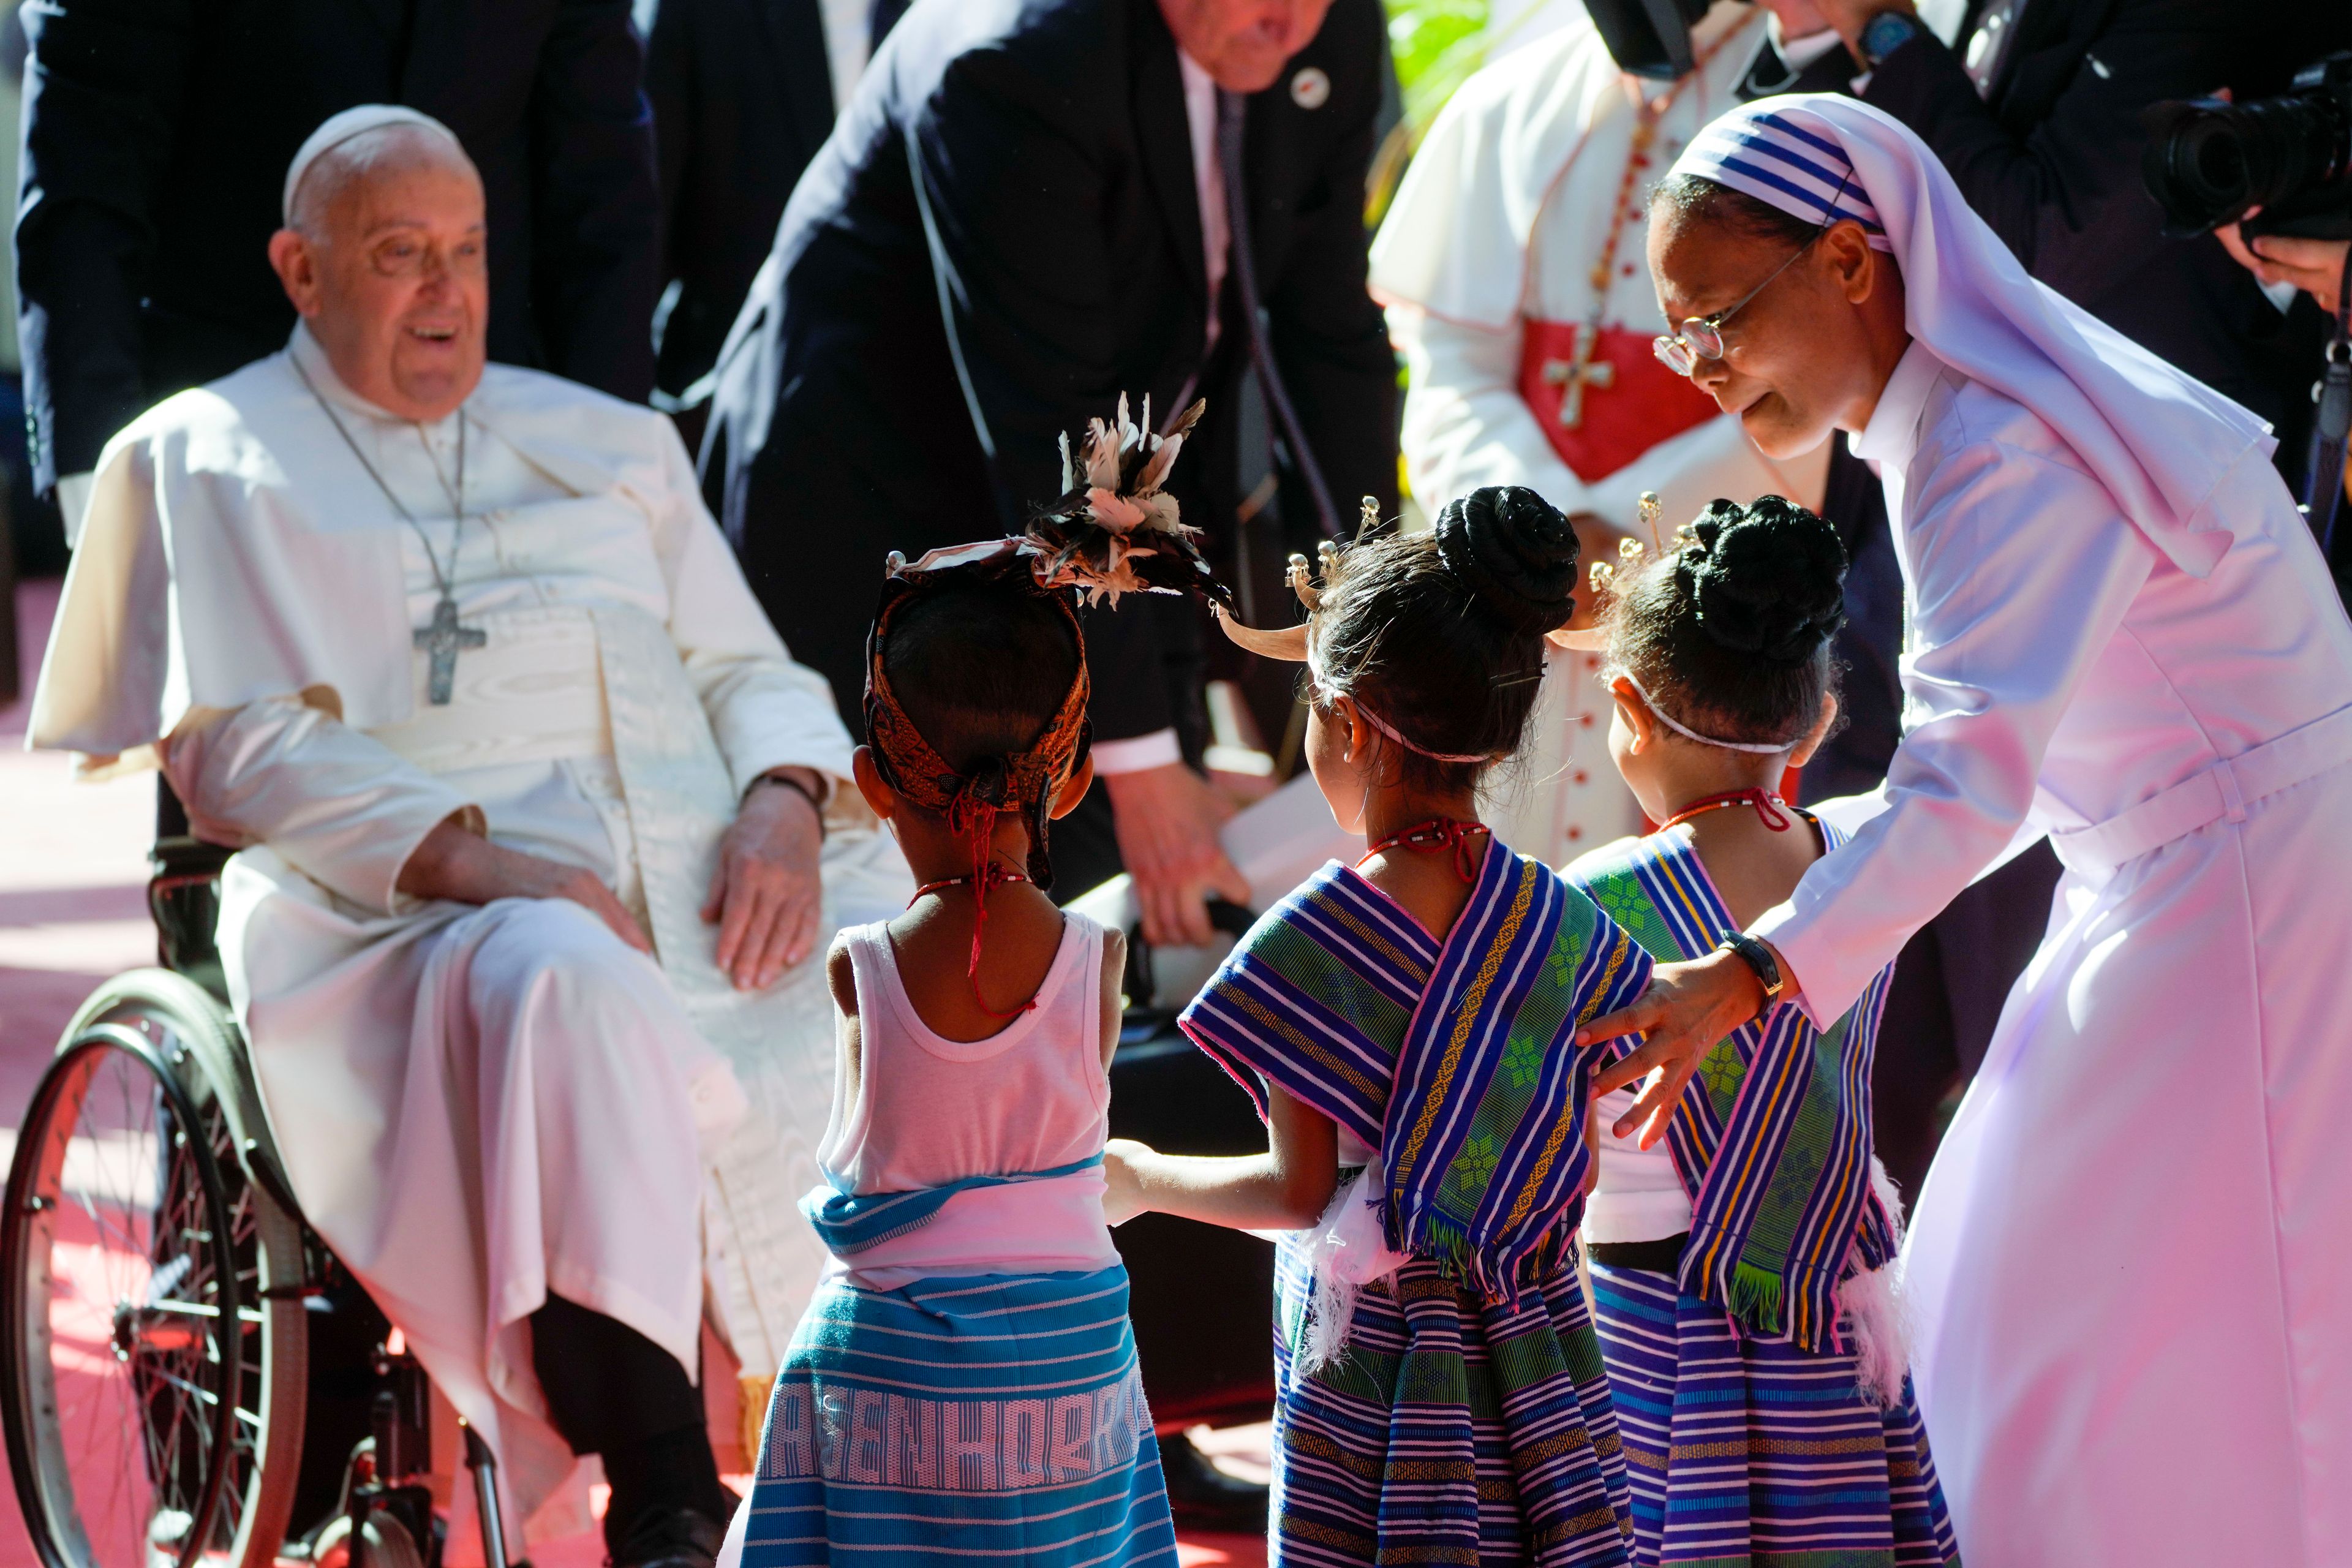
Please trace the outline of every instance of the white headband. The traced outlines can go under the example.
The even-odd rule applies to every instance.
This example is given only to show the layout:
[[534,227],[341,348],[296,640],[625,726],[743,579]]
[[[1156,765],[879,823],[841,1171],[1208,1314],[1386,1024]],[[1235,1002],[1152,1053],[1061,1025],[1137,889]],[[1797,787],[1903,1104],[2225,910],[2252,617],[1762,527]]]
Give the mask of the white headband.
[[462,158],[466,155],[461,141],[446,124],[418,110],[399,105],[370,104],[348,109],[327,119],[302,143],[289,166],[282,189],[281,214],[285,226],[293,226],[295,196],[310,168],[327,153],[362,134],[389,126],[410,125],[445,138]]
[[1769,754],[1790,751],[1799,742],[1750,742],[1724,740],[1702,734],[1685,726],[1669,715],[1630,670],[1620,668],[1614,672],[1625,679],[1642,698],[1654,716],[1674,732],[1698,743],[1749,753]]
[[[1410,740],[1374,712],[1360,699],[1354,699],[1357,711],[1374,730],[1412,752],[1430,760],[1445,763],[1490,763],[1497,759],[1491,754],[1462,754],[1435,752]],[[1342,694],[1329,681],[1315,654],[1310,641],[1307,663],[1310,680],[1318,694],[1328,699]]]

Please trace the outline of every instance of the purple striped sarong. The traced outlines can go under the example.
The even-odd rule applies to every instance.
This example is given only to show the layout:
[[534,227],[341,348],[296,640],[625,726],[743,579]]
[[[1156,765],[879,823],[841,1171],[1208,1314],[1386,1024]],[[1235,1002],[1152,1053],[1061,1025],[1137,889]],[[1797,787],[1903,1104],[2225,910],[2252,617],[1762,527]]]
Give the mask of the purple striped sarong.
[[1339,1359],[1307,1372],[1300,1356],[1316,1288],[1305,1243],[1286,1241],[1281,1251],[1273,1558],[1277,1566],[1395,1563],[1610,1565],[1623,1563],[1630,1523],[1603,1368],[1568,1249],[1580,1210],[1589,1052],[1573,1047],[1576,1026],[1630,1001],[1647,982],[1649,961],[1629,937],[1547,868],[1491,842],[1465,909],[1442,943],[1354,870],[1332,864],[1260,920],[1181,1019],[1185,1031],[1265,1104],[1269,1084],[1320,1112],[1379,1159],[1379,1217],[1388,1247],[1411,1260],[1361,1295]]
[[1600,1332],[1632,1491],[1637,1568],[1955,1568],[1960,1560],[1917,1407],[1907,1384],[1895,1408],[1881,1411],[1857,1389],[1854,1356],[1809,1352],[1783,1340],[1738,1336],[1720,1307],[1680,1292],[1669,1275],[1593,1267],[1591,1274]]

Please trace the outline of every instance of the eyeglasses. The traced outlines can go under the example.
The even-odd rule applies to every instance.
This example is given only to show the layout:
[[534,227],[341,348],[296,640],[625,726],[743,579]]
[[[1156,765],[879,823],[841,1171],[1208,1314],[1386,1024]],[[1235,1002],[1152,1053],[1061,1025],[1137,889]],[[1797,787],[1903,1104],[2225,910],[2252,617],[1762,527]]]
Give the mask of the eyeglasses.
[[1835,205],[1852,177],[1850,172],[1840,182],[1825,206],[1825,216],[1803,243],[1764,279],[1731,306],[1706,317],[1684,319],[1679,333],[1659,335],[1654,339],[1654,351],[1658,360],[1677,374],[1690,376],[1699,361],[1720,361],[1726,353],[1721,329],[1729,319],[1757,298],[1804,254],[1840,218]]

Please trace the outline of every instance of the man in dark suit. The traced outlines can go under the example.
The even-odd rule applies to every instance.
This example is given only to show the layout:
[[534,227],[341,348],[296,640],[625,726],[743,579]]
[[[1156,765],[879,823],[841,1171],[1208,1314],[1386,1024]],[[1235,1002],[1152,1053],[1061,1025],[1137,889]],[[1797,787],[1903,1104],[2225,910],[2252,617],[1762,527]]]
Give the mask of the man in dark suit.
[[[1175,470],[1180,503],[1230,567],[1237,505],[1237,387],[1255,367],[1282,419],[1286,464],[1300,478],[1293,527],[1370,495],[1392,509],[1396,490],[1395,371],[1381,315],[1367,294],[1362,199],[1387,43],[1379,0],[922,0],[893,31],[793,197],[721,363],[704,459],[705,486],[773,620],[793,630],[796,654],[832,679],[845,713],[859,710],[864,635],[884,558],[1011,529],[1061,489],[1057,440],[1130,395],[1161,423],[1200,395],[1209,415]],[[1056,867],[1067,894],[1124,866],[1134,875],[1150,938],[1205,940],[1204,894],[1246,895],[1214,839],[1222,810],[1202,774],[1203,618],[1191,601],[1133,596],[1088,618],[1097,761],[1108,795],[1055,828]]]
[[545,369],[635,401],[650,392],[656,209],[651,132],[628,0],[544,0],[491,5],[455,0],[48,0],[26,13],[31,45],[16,238],[26,388],[37,485],[45,493],[64,478],[71,527],[75,487],[115,430],[168,394],[217,378],[284,345],[296,318],[266,258],[289,162],[308,133],[333,113],[367,101],[407,104],[454,129],[481,173],[488,202],[492,358]]
[[693,385],[711,369],[759,267],[770,253],[787,198],[832,129],[837,103],[855,81],[851,68],[868,54],[867,20],[861,16],[852,40],[831,37],[821,0],[660,0],[646,37],[646,85],[654,117],[662,207],[660,286],[664,291],[656,344],[656,384],[664,403],[699,426],[699,414],[687,405]]
[[2277,460],[2292,489],[2303,486],[2312,410],[2309,391],[2319,372],[2325,321],[2307,299],[2275,305],[2211,236],[2168,241],[2141,177],[2147,106],[2230,88],[2240,100],[2283,91],[2297,68],[2352,42],[2352,7],[2335,0],[1970,0],[1959,49],[1948,48],[1916,16],[1912,0],[1815,0],[1869,77],[1861,97],[1901,120],[1935,148],[1971,205],[2006,241],[2033,276],[2272,423],[2281,438]]

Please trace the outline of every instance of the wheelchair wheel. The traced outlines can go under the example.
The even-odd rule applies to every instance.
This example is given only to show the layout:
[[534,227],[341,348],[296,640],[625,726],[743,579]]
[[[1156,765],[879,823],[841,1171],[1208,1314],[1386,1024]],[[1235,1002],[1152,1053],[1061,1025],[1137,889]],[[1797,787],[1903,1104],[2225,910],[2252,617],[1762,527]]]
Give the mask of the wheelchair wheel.
[[46,1568],[268,1568],[282,1548],[301,1449],[306,1374],[303,1231],[288,1209],[243,1173],[236,1032],[218,1004],[183,976],[152,970],[117,977],[84,1005],[37,1090],[17,1142],[0,1213],[0,1417],[23,1518]]

